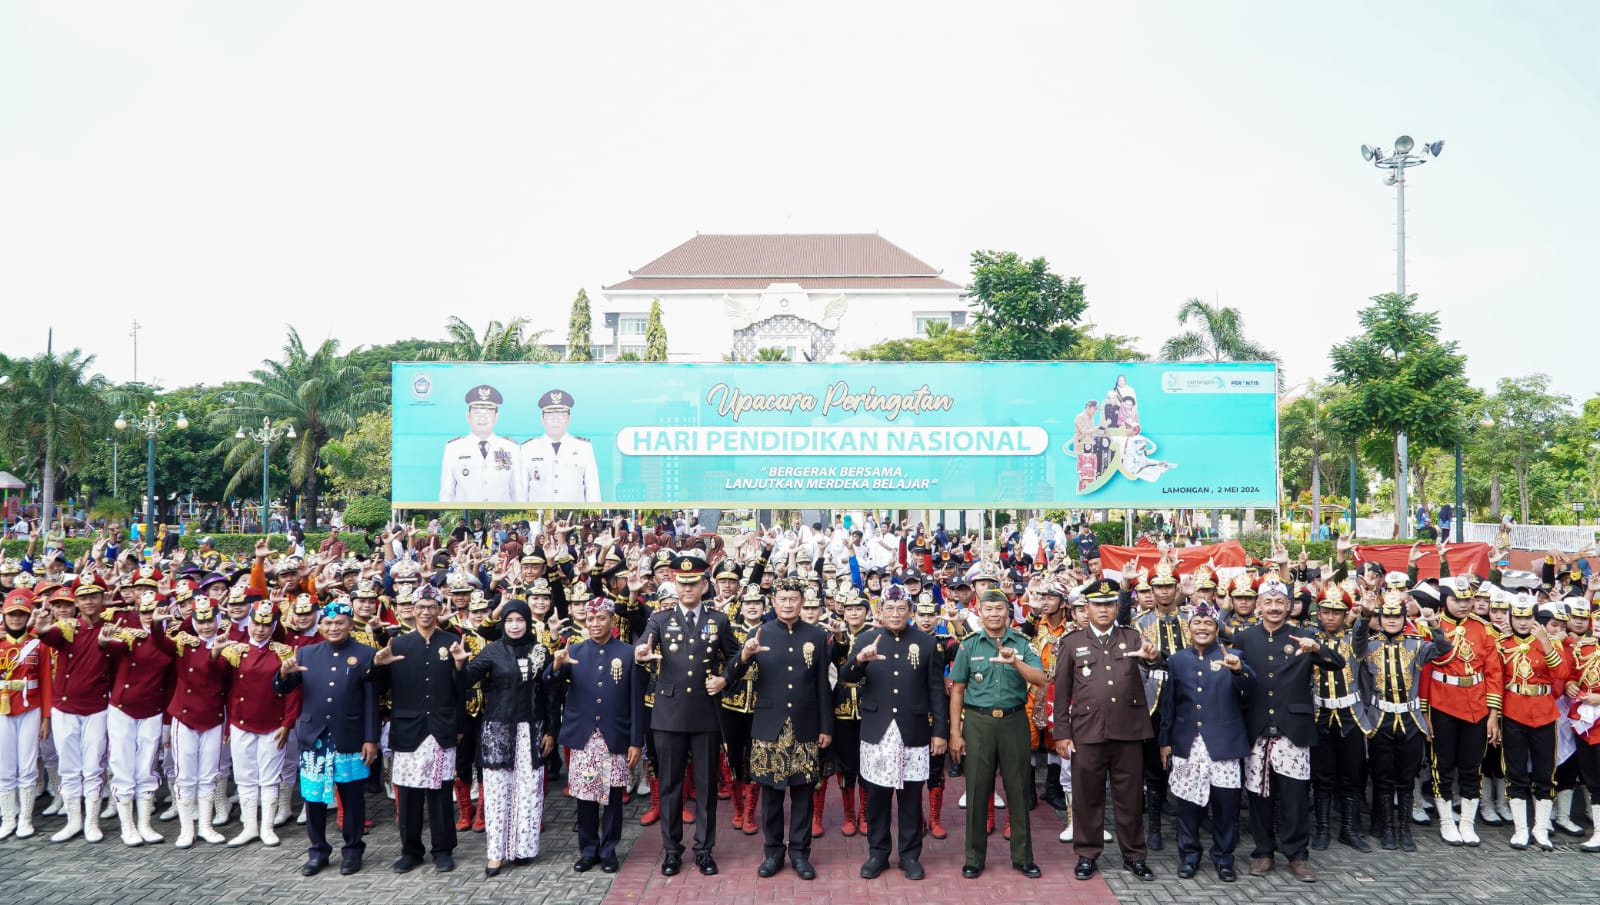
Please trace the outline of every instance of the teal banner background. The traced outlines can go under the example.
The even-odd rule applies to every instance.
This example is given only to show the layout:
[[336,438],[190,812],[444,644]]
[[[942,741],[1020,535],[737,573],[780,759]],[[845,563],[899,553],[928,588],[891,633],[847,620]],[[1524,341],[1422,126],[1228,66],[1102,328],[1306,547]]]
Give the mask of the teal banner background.
[[[398,363],[393,366],[393,502],[402,508],[645,508],[698,506],[938,508],[1269,508],[1276,505],[1276,375],[1271,363],[964,362],[960,363]],[[545,434],[539,401],[554,390],[570,408],[570,434],[558,449],[535,439]],[[467,400],[486,398],[486,386],[503,398],[489,438],[470,437]],[[462,486],[480,470],[489,476],[473,490],[441,491],[460,475]],[[1088,423],[1082,419],[1090,401],[1097,405]],[[594,458],[583,460],[585,440]]]

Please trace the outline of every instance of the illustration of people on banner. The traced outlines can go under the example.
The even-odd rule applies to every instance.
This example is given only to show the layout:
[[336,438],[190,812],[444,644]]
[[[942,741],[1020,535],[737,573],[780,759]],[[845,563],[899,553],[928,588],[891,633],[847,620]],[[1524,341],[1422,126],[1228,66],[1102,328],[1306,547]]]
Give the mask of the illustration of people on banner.
[[1105,396],[1104,405],[1092,399],[1086,401],[1084,409],[1074,418],[1074,437],[1064,450],[1076,458],[1079,494],[1094,493],[1118,473],[1130,480],[1156,481],[1177,463],[1154,459],[1156,442],[1142,433],[1136,393],[1123,375],[1118,375],[1113,386]]

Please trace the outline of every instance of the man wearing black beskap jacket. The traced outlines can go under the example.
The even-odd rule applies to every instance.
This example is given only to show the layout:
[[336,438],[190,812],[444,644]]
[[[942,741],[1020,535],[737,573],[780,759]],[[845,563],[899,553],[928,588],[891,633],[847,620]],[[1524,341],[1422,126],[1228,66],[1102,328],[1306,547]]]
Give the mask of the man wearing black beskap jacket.
[[392,772],[403,852],[391,868],[401,874],[421,864],[424,854],[421,838],[424,806],[428,812],[431,848],[437,872],[454,871],[453,851],[456,841],[453,787],[458,726],[462,717],[465,686],[462,672],[456,669],[452,648],[459,650],[460,637],[439,625],[441,603],[430,586],[420,591],[415,606],[415,630],[390,639],[388,645],[376,653],[368,672],[377,693],[392,692],[392,716],[388,743],[394,752]]
[[862,683],[861,714],[862,780],[866,793],[869,857],[861,869],[861,877],[872,880],[887,867],[891,847],[890,812],[892,803],[898,806],[899,866],[908,879],[919,880],[926,876],[919,862],[922,848],[921,791],[929,775],[933,755],[945,753],[949,735],[949,700],[943,689],[943,662],[938,643],[932,636],[909,624],[910,602],[902,587],[891,586],[880,601],[882,627],[861,633],[847,661],[841,680]]
[[1292,874],[1304,883],[1317,879],[1308,861],[1310,830],[1310,750],[1317,740],[1313,694],[1314,668],[1341,669],[1345,658],[1317,640],[1313,628],[1288,625],[1289,589],[1275,578],[1268,578],[1257,591],[1261,622],[1234,633],[1231,642],[1257,677],[1255,687],[1247,702],[1246,720],[1253,747],[1244,768],[1244,784],[1249,797],[1249,826],[1255,842],[1249,873],[1261,877],[1272,870],[1276,851],[1287,855]]

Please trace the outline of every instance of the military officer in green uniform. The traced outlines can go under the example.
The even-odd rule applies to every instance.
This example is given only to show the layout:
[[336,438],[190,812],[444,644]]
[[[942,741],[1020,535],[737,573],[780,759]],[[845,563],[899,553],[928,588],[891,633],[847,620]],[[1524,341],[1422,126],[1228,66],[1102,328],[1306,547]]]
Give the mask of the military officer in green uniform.
[[[950,704],[950,753],[956,758],[964,757],[970,802],[987,802],[993,795],[995,770],[998,766],[1008,802],[1025,802],[1030,752],[1029,715],[1027,711],[1028,686],[1043,686],[1047,681],[1038,655],[1025,636],[1011,628],[1011,604],[1003,592],[989,589],[978,600],[982,629],[962,641],[949,674],[952,685]],[[966,811],[966,848],[963,878],[978,879],[985,867],[987,835],[987,809],[974,806]],[[1042,875],[1033,858],[1029,821],[1014,821],[1010,843],[1012,866],[1030,879]]]

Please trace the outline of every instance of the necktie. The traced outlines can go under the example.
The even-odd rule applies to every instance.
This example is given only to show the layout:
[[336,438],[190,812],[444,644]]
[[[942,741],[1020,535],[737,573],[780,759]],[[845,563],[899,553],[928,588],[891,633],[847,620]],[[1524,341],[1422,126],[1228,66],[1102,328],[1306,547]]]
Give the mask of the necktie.
[[688,612],[686,620],[687,624],[687,631],[691,638],[695,637],[697,626],[697,610],[692,610]]
[[552,444],[553,453],[559,456],[560,445],[561,447],[561,441],[553,441]]
[[486,458],[487,454],[487,440],[480,440],[478,444],[480,451],[480,456]]

